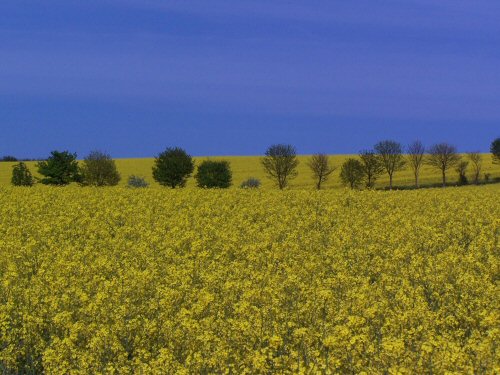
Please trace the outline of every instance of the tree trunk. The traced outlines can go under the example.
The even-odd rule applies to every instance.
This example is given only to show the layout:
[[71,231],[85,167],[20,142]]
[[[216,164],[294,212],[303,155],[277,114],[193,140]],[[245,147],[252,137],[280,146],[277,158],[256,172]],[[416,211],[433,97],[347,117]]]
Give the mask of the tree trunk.
[[418,190],[419,186],[419,176],[418,172],[415,172],[415,181],[416,187]]
[[445,170],[442,170],[442,177],[443,183],[443,187],[446,187],[446,174]]
[[390,176],[390,190],[392,190],[393,186],[393,176],[392,174],[388,175]]

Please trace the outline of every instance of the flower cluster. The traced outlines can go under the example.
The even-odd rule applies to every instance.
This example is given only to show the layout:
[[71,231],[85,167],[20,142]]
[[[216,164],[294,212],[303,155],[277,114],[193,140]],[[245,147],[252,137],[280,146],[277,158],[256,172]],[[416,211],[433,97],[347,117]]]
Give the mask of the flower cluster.
[[144,373],[371,373],[494,373],[500,371],[498,293],[500,218],[499,187],[492,186],[398,192],[298,191],[264,191],[249,189],[222,191],[107,188],[0,188],[0,373],[98,373],[121,374]]

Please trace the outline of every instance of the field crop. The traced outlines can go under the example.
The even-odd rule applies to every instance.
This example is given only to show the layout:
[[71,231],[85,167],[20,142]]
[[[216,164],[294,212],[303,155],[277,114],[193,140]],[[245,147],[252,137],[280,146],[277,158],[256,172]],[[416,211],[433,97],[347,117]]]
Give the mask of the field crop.
[[[274,183],[266,177],[258,156],[228,156],[224,157],[199,157],[195,158],[197,166],[204,159],[218,160],[229,160],[233,174],[233,187],[239,187],[242,182],[250,177],[255,177],[261,179],[263,189],[274,188]],[[151,170],[155,159],[149,158],[141,159],[116,159],[117,170],[122,174],[121,185],[125,185],[129,175],[143,175],[152,186],[159,186],[153,179]],[[309,156],[299,155],[298,177],[291,181],[290,188],[295,189],[313,189],[315,185],[307,164]],[[332,164],[338,168],[331,176],[330,180],[323,186],[327,189],[342,188],[339,176],[341,164],[349,157],[358,157],[355,155],[331,155]],[[441,176],[440,172],[426,165],[422,168],[421,177],[421,184],[432,184],[441,182]],[[408,168],[395,174],[394,184],[401,186],[411,186],[415,183],[411,170]],[[486,173],[490,173],[492,177],[500,177],[500,166],[492,164],[491,154],[483,154],[483,171],[481,177]],[[13,163],[5,162],[0,162],[0,186],[6,186],[10,184]],[[388,186],[388,177],[384,173],[377,182],[376,187],[380,188]],[[455,182],[459,179],[457,173],[452,169],[448,172],[449,182]],[[36,162],[28,162],[27,165],[36,177]],[[188,187],[195,187],[195,182],[192,177],[188,181]]]
[[397,192],[331,190],[327,191],[250,191],[233,189],[228,191],[106,188],[0,188],[0,372],[64,374],[199,373],[365,373],[369,374],[462,373],[491,374],[500,372],[499,285],[500,190],[497,184],[488,186]]

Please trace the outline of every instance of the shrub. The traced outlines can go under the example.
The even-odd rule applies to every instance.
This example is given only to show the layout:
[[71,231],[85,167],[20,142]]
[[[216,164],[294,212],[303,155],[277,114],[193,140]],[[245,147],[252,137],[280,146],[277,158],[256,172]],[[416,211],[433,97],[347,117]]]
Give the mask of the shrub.
[[45,177],[40,180],[41,183],[51,185],[66,185],[72,182],[81,182],[81,177],[79,173],[78,163],[76,159],[76,154],[65,151],[61,152],[57,151],[52,151],[50,157],[45,161],[40,161],[37,165],[39,173]]
[[232,174],[229,162],[225,161],[220,161],[204,160],[198,167],[197,173],[195,177],[197,181],[197,186],[204,188],[227,188],[231,186],[232,180]]
[[342,182],[345,186],[349,186],[352,189],[358,188],[362,185],[364,177],[364,171],[363,164],[359,160],[350,158],[345,161],[342,166],[340,176]]
[[252,177],[248,178],[248,179],[241,183],[240,187],[243,188],[247,189],[250,188],[258,188],[261,186],[261,182],[259,179]]
[[92,151],[84,160],[81,170],[82,174],[83,184],[97,186],[114,186],[118,184],[121,178],[117,170],[115,162],[108,154],[98,151]]
[[34,184],[34,180],[31,173],[25,163],[21,162],[13,166],[12,176],[11,181],[12,185],[17,186],[31,186]]
[[128,177],[128,179],[127,186],[131,188],[145,188],[149,186],[149,185],[146,180],[143,177],[132,175]]
[[194,169],[194,162],[191,156],[187,154],[185,150],[176,147],[174,148],[168,148],[157,157],[155,159],[155,163],[153,167],[153,177],[161,186],[168,186],[172,188],[179,187],[183,187],[186,185],[187,179],[192,173]]

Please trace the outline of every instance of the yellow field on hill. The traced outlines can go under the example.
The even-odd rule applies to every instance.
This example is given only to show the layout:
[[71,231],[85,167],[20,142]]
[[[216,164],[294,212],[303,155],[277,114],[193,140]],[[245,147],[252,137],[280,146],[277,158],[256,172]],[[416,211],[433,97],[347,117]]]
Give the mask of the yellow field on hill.
[[500,318],[498,314],[498,279],[500,263],[500,185],[390,192],[381,191],[241,190],[91,188],[72,186],[63,188],[40,186],[29,188],[0,187],[0,372],[8,374],[156,374],[269,374],[273,373],[336,374],[490,374],[499,373]]
[[[229,160],[233,174],[233,187],[239,187],[242,181],[250,177],[255,177],[261,180],[263,188],[274,188],[273,182],[266,177],[258,156],[228,156],[224,157],[211,157],[207,159],[220,160]],[[142,175],[153,186],[157,185],[152,178],[153,158],[139,158],[137,159],[116,159],[117,168],[122,176],[121,184],[125,186],[128,175]],[[299,174],[297,178],[291,181],[290,188],[294,189],[299,188],[313,189],[314,183],[307,162],[309,156],[301,155],[299,159]],[[339,175],[341,165],[347,157],[358,157],[354,155],[331,155],[333,165],[337,166],[337,170],[332,175],[329,182],[324,185],[325,189],[341,187]],[[439,183],[441,179],[440,172],[428,166],[424,166],[421,175],[421,184]],[[483,173],[490,173],[492,177],[500,177],[500,165],[492,165],[491,154],[483,154]],[[414,180],[410,169],[395,173],[394,185],[411,186]],[[0,186],[10,185],[11,172],[13,163],[4,162],[0,164]],[[377,183],[375,187],[383,187],[388,185],[388,178],[384,174]],[[458,180],[457,173],[453,170],[449,170],[449,182]],[[34,176],[36,171],[35,162],[26,162]],[[195,186],[194,178],[190,177],[188,187]],[[207,158],[199,157],[194,159],[198,162]]]

